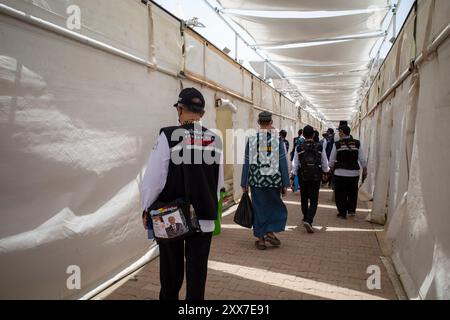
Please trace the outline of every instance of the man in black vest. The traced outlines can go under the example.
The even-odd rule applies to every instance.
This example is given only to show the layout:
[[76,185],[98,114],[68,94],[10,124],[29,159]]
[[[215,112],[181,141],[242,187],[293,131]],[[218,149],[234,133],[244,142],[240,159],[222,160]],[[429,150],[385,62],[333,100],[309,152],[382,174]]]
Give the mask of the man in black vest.
[[317,209],[320,186],[323,174],[329,171],[327,158],[320,143],[314,141],[314,128],[308,125],[303,130],[303,135],[305,140],[301,145],[296,148],[294,157],[293,166],[291,174],[291,181],[293,181],[296,175],[298,176],[301,198],[301,207],[303,215],[303,224],[308,233],[315,233],[312,225]]
[[366,162],[361,145],[359,140],[353,139],[350,134],[350,128],[346,125],[339,126],[339,141],[336,141],[332,150],[330,157],[330,167],[334,172],[335,198],[338,211],[338,217],[345,219],[347,215],[355,216],[357,203],[358,189],[358,185],[360,174],[360,168],[363,167],[363,181],[367,175],[367,169]]
[[303,130],[304,129],[299,129],[298,134],[298,136],[293,139],[293,150],[292,150],[290,155],[291,157],[291,161],[293,161],[296,147],[300,145],[304,141]]
[[[328,134],[327,140],[325,144],[325,150],[328,162],[329,160],[330,162],[330,157],[334,144],[334,129],[332,128],[328,128],[327,132]],[[331,171],[330,171],[327,177],[326,177],[328,181],[328,186],[334,188],[333,183],[333,177]]]
[[160,279],[161,285],[160,300],[178,300],[184,277],[184,258],[186,258],[186,300],[203,300],[205,292],[208,259],[212,235],[215,226],[214,221],[217,217],[218,205],[218,196],[223,184],[222,150],[221,139],[209,130],[201,126],[200,121],[204,114],[205,101],[201,93],[194,88],[185,88],[179,95],[178,102],[174,105],[178,113],[179,126],[162,128],[158,139],[150,156],[141,186],[142,206],[144,210],[143,219],[144,227],[147,228],[146,210],[154,203],[169,203],[175,199],[186,198],[186,185],[189,196],[189,201],[193,208],[198,219],[201,231],[180,240],[173,240],[159,243],[160,259]]
[[332,149],[333,149],[334,143],[334,131],[332,128],[328,128],[327,133],[328,133],[326,145],[326,153],[328,161],[329,161]]

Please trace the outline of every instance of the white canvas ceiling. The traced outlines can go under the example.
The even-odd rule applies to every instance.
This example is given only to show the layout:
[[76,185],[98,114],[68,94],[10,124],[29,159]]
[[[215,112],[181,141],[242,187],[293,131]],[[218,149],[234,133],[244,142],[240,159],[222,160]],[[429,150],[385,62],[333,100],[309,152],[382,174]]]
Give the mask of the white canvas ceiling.
[[322,18],[281,18],[253,16],[238,14],[233,14],[234,21],[251,34],[259,45],[271,45],[304,42],[318,40],[331,39],[353,35],[360,35],[379,31],[382,20],[386,13],[386,10],[371,12],[361,13]]
[[321,111],[328,121],[350,120],[360,97],[364,83],[368,75],[374,47],[380,36],[381,26],[389,10],[390,0],[283,0],[279,1],[259,0],[220,0],[224,13],[248,32],[255,42],[257,47],[265,53],[271,63],[277,67],[292,86],[285,86],[279,88],[292,91],[293,86],[298,89],[307,104]]
[[351,64],[343,65],[314,66],[302,65],[291,65],[287,64],[279,63],[285,73],[287,77],[291,75],[300,74],[321,74],[330,73],[351,72],[357,70],[362,70],[367,69],[368,63]]
[[264,49],[273,60],[302,61],[309,61],[310,63],[319,62],[331,64],[342,63],[350,63],[360,61],[365,61],[369,58],[371,50],[376,40],[372,38],[367,39],[345,40],[324,44],[314,43],[308,46],[289,48],[270,48]]
[[348,10],[358,10],[365,9],[376,6],[379,7],[387,6],[389,4],[389,0],[279,0],[275,1],[271,0],[255,0],[251,1],[245,0],[219,0],[219,3],[225,8],[229,9],[246,10],[277,11],[290,11],[294,10],[299,11],[318,11],[325,10],[329,11]]

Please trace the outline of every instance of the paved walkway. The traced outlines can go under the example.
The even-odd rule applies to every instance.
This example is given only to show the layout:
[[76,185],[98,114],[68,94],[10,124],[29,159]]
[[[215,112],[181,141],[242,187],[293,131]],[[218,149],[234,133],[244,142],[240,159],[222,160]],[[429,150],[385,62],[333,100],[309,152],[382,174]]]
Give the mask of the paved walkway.
[[[365,221],[368,209],[359,209],[355,218],[341,220],[336,217],[336,209],[331,200],[331,190],[321,189],[320,202],[315,224],[316,234],[307,234],[303,227],[299,226],[301,218],[299,194],[291,193],[284,199],[289,211],[287,227],[285,232],[277,234],[283,245],[278,248],[268,246],[268,250],[260,251],[255,248],[251,230],[242,228],[233,223],[233,214],[224,217],[221,235],[214,237],[210,257],[206,295],[206,299],[383,299],[397,299],[396,293],[381,259],[382,254],[375,233],[380,231],[375,230],[371,224]],[[155,259],[106,298],[109,299],[157,299],[159,291],[159,260]],[[369,276],[366,269],[372,265],[378,266],[381,271],[381,289],[369,290],[366,283]],[[183,286],[180,299],[184,297],[185,291]],[[365,207],[360,203],[359,208]]]

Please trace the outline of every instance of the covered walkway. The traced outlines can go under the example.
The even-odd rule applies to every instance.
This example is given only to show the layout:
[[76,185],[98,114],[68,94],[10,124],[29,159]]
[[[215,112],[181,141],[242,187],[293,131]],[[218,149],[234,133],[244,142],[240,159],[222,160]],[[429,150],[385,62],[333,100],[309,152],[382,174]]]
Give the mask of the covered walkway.
[[[301,218],[299,194],[290,193],[285,199],[289,214],[286,232],[279,234],[279,238],[283,242],[280,248],[269,247],[264,251],[257,251],[251,231],[240,227],[233,222],[234,211],[223,219],[221,235],[214,237],[210,257],[206,295],[206,299],[371,299],[397,299],[402,297],[401,286],[397,285],[396,275],[388,272],[382,260],[387,260],[383,255],[376,233],[381,231],[365,220],[368,210],[364,203],[360,203],[356,217],[343,220],[336,218],[336,210],[331,200],[332,194],[330,189],[321,189],[320,202],[315,224],[317,230],[316,234],[307,234],[302,226],[298,226]],[[130,277],[119,288],[103,293],[103,299],[158,299],[159,289],[159,260],[156,259]],[[381,289],[369,290],[366,283],[369,276],[367,268],[374,265],[381,268]],[[184,298],[185,290],[183,286],[180,298]]]
[[[233,212],[224,218],[222,234],[213,239],[206,299],[403,299],[403,287],[409,299],[450,299],[449,166],[450,80],[450,0],[211,0],[195,1],[143,0],[91,1],[31,0],[0,0],[0,148],[3,156],[0,161],[0,278],[2,299],[92,299],[158,299],[159,284],[158,258],[139,268],[157,253],[142,226],[141,186],[151,150],[157,142],[161,128],[178,124],[178,116],[173,106],[181,89],[193,87],[201,91],[206,101],[202,125],[223,135],[225,199],[236,202],[242,195],[240,184],[246,139],[258,126],[258,114],[264,110],[273,114],[273,128],[286,130],[291,152],[300,128],[310,125],[320,133],[337,127],[341,120],[347,121],[367,160],[368,175],[360,189],[373,198],[370,209],[360,202],[357,218],[339,221],[329,190],[322,190],[316,222],[317,234],[308,235],[300,224],[300,195],[289,194],[285,200],[289,210],[288,230],[280,235],[282,247],[256,251],[252,232],[233,223]],[[371,290],[366,285],[371,272],[380,270],[381,289]]]

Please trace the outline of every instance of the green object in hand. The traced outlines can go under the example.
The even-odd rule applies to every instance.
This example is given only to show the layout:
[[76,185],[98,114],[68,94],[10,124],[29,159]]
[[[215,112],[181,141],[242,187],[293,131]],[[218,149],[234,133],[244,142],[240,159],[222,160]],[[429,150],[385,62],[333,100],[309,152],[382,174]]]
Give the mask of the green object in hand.
[[221,232],[221,222],[222,214],[223,200],[224,194],[225,192],[221,190],[220,192],[220,196],[218,206],[218,211],[217,218],[215,221],[215,228],[213,232],[213,235],[219,235]]

